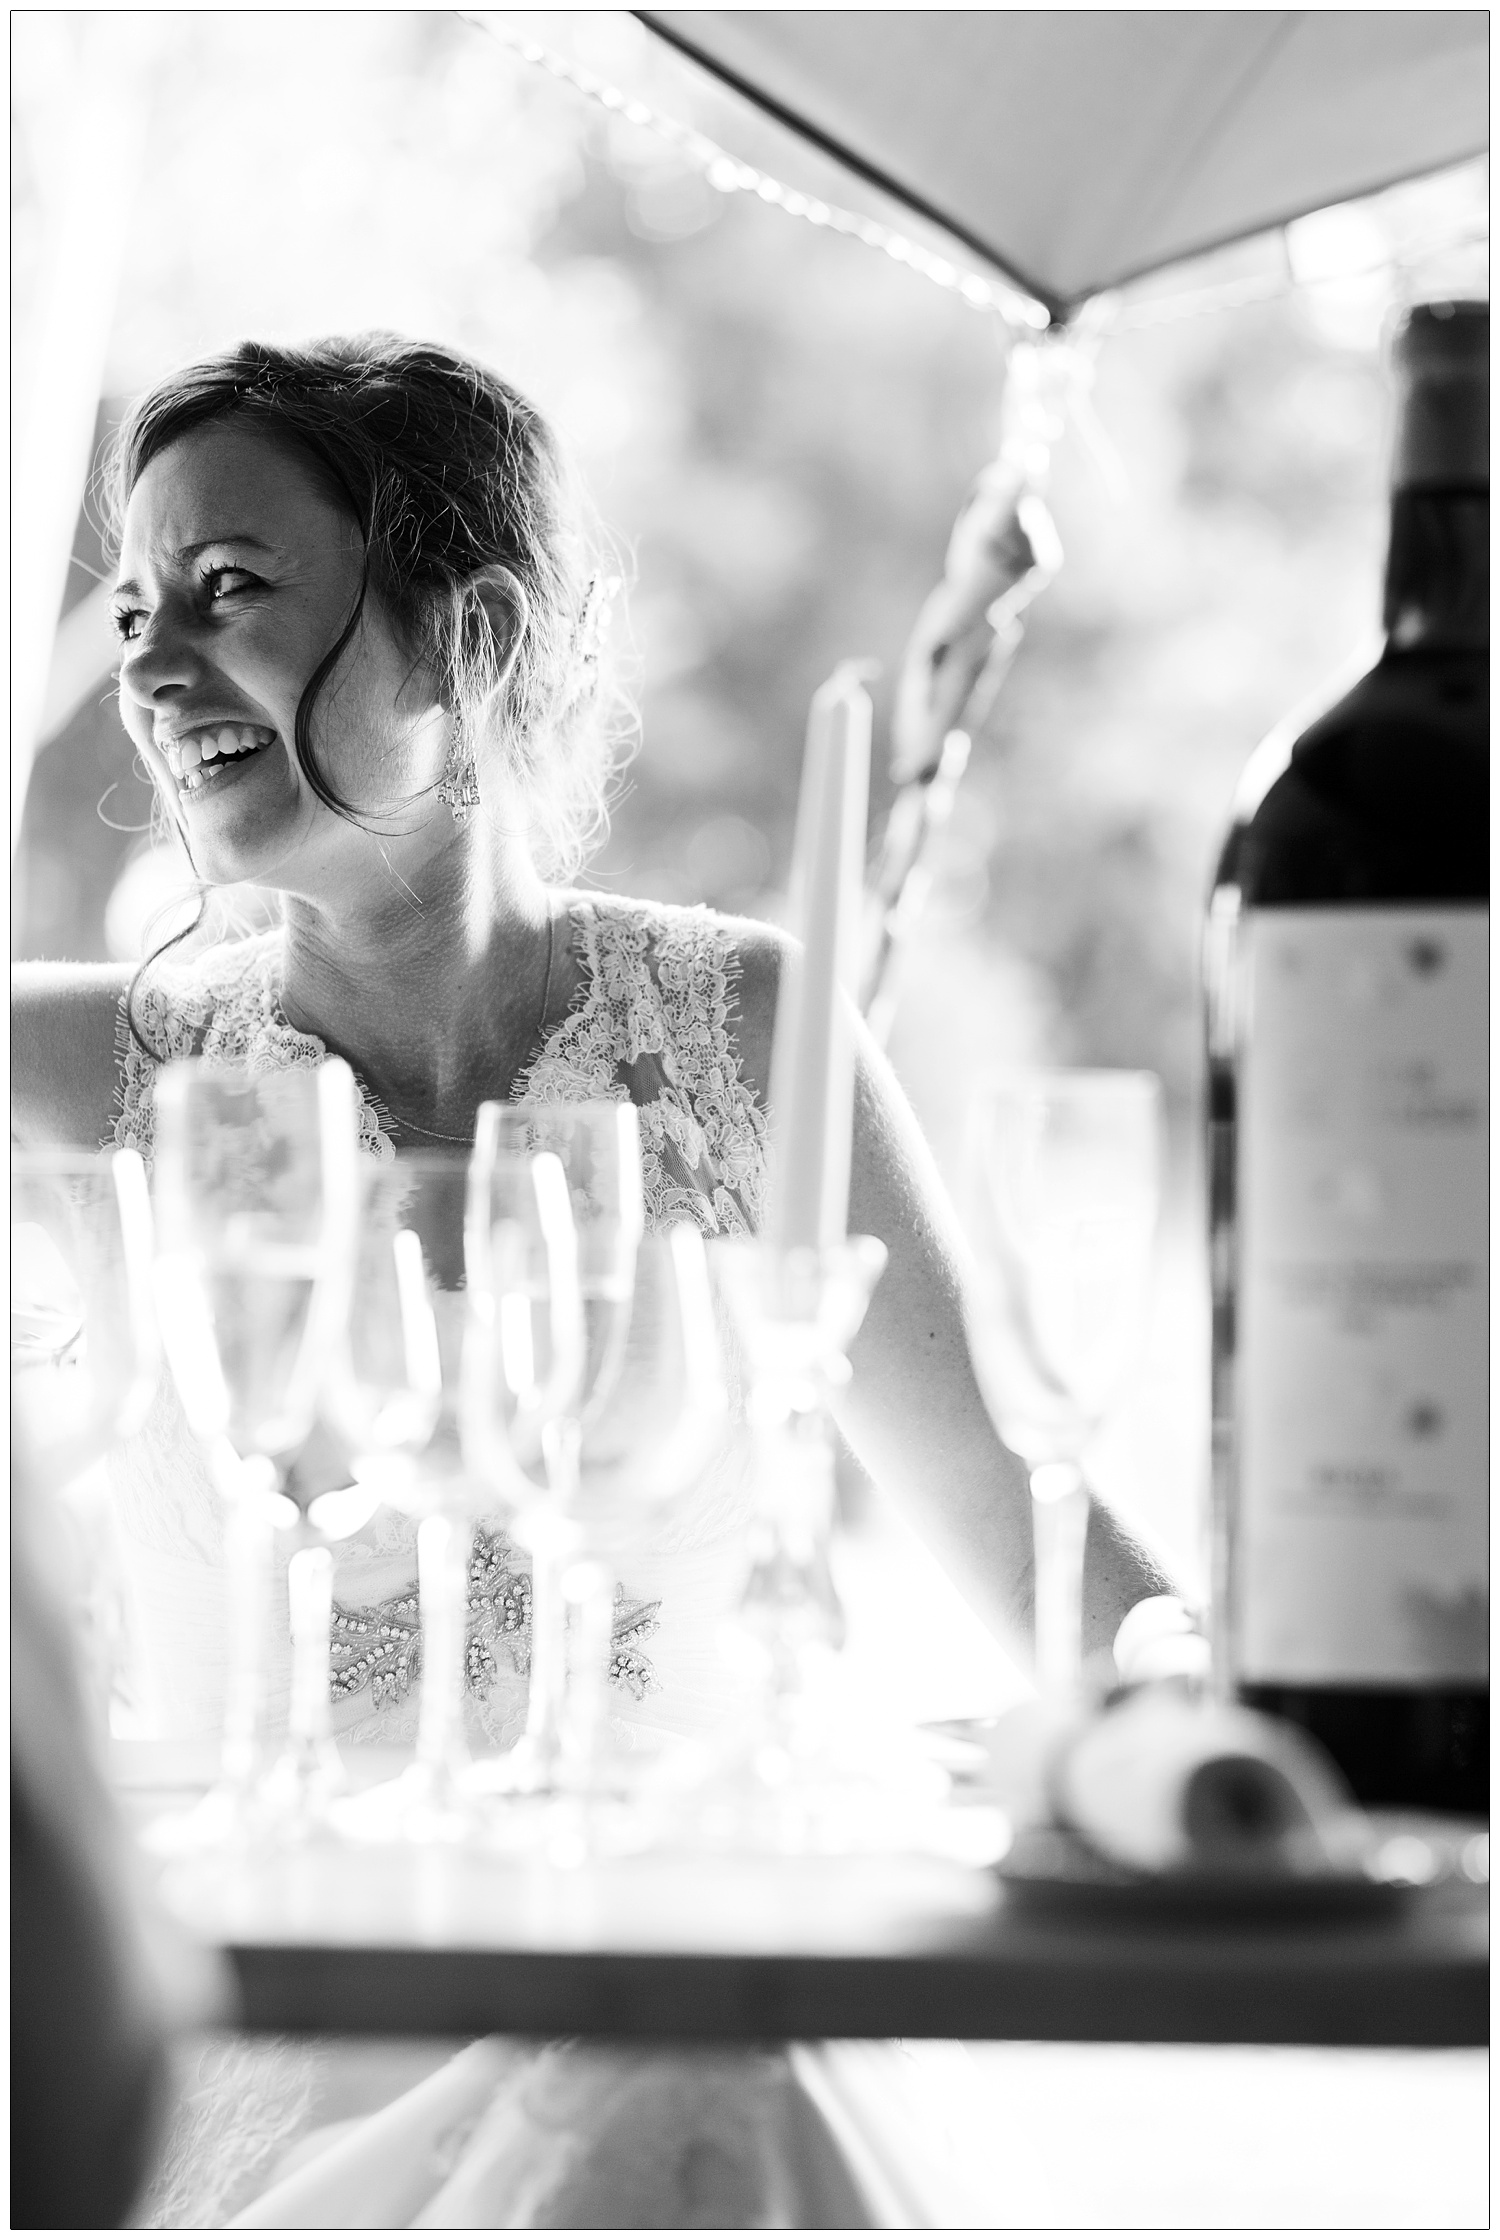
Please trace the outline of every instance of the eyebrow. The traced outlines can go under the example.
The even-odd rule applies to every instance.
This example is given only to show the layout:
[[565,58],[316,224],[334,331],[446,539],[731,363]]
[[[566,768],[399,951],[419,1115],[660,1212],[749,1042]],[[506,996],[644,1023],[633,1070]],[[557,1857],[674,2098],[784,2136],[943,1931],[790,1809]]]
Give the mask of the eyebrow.
[[[179,566],[188,564],[202,552],[220,545],[232,544],[251,548],[262,553],[273,554],[277,548],[249,532],[228,532],[180,547],[171,556]],[[133,580],[122,580],[115,585],[113,595],[140,595],[140,586]]]

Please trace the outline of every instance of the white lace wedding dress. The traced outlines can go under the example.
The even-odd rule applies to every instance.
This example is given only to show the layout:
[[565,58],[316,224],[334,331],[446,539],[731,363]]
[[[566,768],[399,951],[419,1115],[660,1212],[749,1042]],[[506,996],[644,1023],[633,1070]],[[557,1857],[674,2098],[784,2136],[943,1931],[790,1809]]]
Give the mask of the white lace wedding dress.
[[[755,1226],[764,1182],[764,1118],[740,1074],[731,1031],[736,967],[728,932],[708,914],[587,898],[570,903],[573,1000],[514,1083],[497,1084],[497,1094],[541,1100],[632,1099],[639,1113],[648,1226],[691,1218],[709,1235]],[[221,1714],[225,1650],[220,1507],[174,1391],[165,1380],[150,1421],[115,1463],[116,1514],[127,1562],[137,1720],[142,1732],[184,1736],[216,1733]],[[746,1491],[743,1442],[634,1554],[616,1611],[613,1699],[633,1723],[688,1734],[714,1722],[727,1701],[713,1634],[736,1584]],[[408,1740],[414,1735],[415,1524],[384,1508],[338,1550],[335,1579],[335,1729],[352,1740]],[[164,1056],[195,1056],[258,1073],[319,1063],[323,1043],[288,1026],[278,1000],[281,936],[274,933],[209,952],[177,974],[158,969],[136,999],[142,1037]],[[530,1580],[499,1527],[476,1533],[470,1576],[470,1716],[492,1747],[513,1739],[525,1707]],[[155,1066],[121,1019],[117,1142],[153,1155]],[[393,1156],[392,1118],[362,1089],[361,1142],[372,1157]],[[272,1671],[272,1717],[283,1712],[290,1668],[283,1652]]]
[[[494,2039],[451,2056],[409,2047],[372,2071],[360,2050],[223,2038],[201,2050],[158,2176],[139,2216],[163,2227],[263,2226],[625,2228],[850,2226],[884,2221],[833,2144],[800,2058],[778,2053],[521,2047]],[[764,1185],[764,1118],[740,1072],[734,1037],[736,961],[728,930],[707,912],[570,897],[572,999],[517,1081],[495,1087],[515,1099],[631,1098],[640,1113],[648,1223],[692,1217],[708,1235],[754,1228]],[[220,1726],[225,1663],[222,1515],[195,1443],[169,1386],[115,1465],[116,1514],[126,1578],[136,1732],[209,1738]],[[617,1600],[612,1705],[627,1731],[708,1731],[728,1705],[714,1634],[739,1585],[748,1489],[742,1440],[689,1501],[627,1559]],[[337,1551],[334,1727],[349,1740],[407,1740],[414,1731],[415,1548],[412,1522],[385,1510]],[[279,932],[211,951],[176,972],[156,967],[136,1003],[144,1034],[163,1056],[197,1055],[257,1072],[316,1064],[324,1046],[287,1024],[278,1002]],[[515,1738],[524,1711],[530,1615],[527,1569],[498,1526],[477,1531],[470,1570],[469,1717],[491,1749]],[[152,1155],[154,1064],[121,1023],[117,1141]],[[361,1139],[370,1156],[392,1157],[393,1121],[364,1095]],[[348,2128],[360,2092],[330,2089],[364,2058],[371,2112]],[[273,1716],[284,1711],[288,1673],[284,1647],[273,1669]],[[303,2135],[330,2106],[345,2115],[342,2129]]]

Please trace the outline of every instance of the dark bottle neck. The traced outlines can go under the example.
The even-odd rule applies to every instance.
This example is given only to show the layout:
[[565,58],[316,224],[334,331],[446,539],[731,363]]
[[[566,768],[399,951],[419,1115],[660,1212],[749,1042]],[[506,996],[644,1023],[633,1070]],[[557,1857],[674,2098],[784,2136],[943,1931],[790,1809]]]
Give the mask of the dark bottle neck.
[[1487,489],[1465,488],[1400,488],[1393,493],[1390,540],[1385,577],[1384,616],[1388,654],[1486,651],[1488,644],[1489,569]]

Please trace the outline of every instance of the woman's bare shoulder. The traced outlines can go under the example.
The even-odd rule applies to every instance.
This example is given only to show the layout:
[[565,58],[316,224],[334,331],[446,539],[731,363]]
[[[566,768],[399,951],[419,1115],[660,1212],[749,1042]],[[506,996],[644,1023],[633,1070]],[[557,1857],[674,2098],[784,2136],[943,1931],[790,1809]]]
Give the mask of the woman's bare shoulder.
[[117,1074],[117,1036],[121,1001],[134,969],[130,965],[29,962],[13,967],[11,1008],[12,1134],[21,1143],[98,1143],[109,1131]]

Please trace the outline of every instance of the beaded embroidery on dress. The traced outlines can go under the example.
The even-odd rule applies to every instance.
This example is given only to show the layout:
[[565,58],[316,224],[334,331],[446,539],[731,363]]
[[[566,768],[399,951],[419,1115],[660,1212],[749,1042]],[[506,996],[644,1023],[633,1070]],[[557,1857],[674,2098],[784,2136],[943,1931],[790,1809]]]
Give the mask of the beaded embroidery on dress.
[[[754,1230],[765,1198],[765,1120],[740,1071],[733,1030],[737,965],[731,933],[706,912],[575,896],[568,904],[578,984],[570,1007],[508,1090],[513,1100],[630,1099],[639,1111],[648,1227],[691,1217],[707,1235]],[[519,2069],[527,2094],[499,2093],[485,2120],[483,2164],[463,2163],[475,2202],[461,2207],[444,2190],[441,2222],[505,2223],[513,2176],[543,2159],[571,2223],[584,2174],[615,2200],[626,2154],[610,2113],[623,2092],[651,2098],[650,2121],[636,2143],[643,2223],[797,2223],[768,2177],[715,2180],[710,2208],[682,2172],[721,2168],[724,2143],[760,2126],[780,2057],[723,2057],[718,2064],[559,2048]],[[165,1385],[145,1427],[115,1458],[140,1732],[216,1734],[223,1690],[223,1539],[217,1500],[172,1388]],[[729,1708],[733,1687],[718,1658],[716,1628],[740,1588],[749,1472],[741,1437],[684,1505],[627,1558],[616,1594],[610,1693],[627,1735],[703,1732]],[[280,935],[273,933],[209,952],[185,968],[159,968],[137,998],[137,1018],[159,1058],[142,1051],[121,1020],[115,1141],[152,1156],[156,1064],[171,1056],[198,1056],[260,1072],[318,1064],[325,1046],[289,1025],[279,1006]],[[333,1723],[342,1740],[411,1738],[420,1646],[413,1522],[384,1509],[337,1551]],[[468,1669],[470,1718],[491,1747],[513,1740],[524,1718],[531,1581],[503,1532],[489,1523],[476,1534],[469,1575]],[[180,2228],[214,2223],[236,2206],[226,2173],[268,2166],[264,2121],[247,2130],[217,2069],[186,2097],[150,2221]],[[257,2107],[286,2109],[285,2151],[306,2098],[303,2053],[269,2045],[242,2049]],[[395,1125],[361,1086],[361,1142],[372,1157],[394,1157]],[[569,2094],[568,2121],[554,2132],[551,2109],[531,2106],[544,2081]],[[309,2204],[291,2222],[351,2222],[338,2202],[324,2214]],[[429,2222],[395,2206],[375,2222]],[[285,1659],[271,1694],[284,1713]],[[538,2196],[535,2222],[556,2221]]]
[[[647,1221],[652,1230],[689,1217],[707,1234],[742,1233],[758,1225],[765,1188],[765,1120],[742,1076],[731,1030],[738,968],[731,932],[708,912],[578,896],[568,904],[578,984],[571,1006],[509,1088],[510,1098],[563,1103],[601,1097],[634,1101],[639,1112]],[[165,1387],[145,1428],[116,1464],[118,1500],[133,1569],[143,1718],[169,1732],[213,1731],[223,1662],[217,1599],[201,1572],[223,1560],[218,1504],[173,1392]],[[721,1608],[746,1498],[743,1447],[710,1473],[693,1501],[661,1524],[617,1595],[610,1675],[614,1694],[680,1730],[718,1707],[726,1687],[709,1649],[710,1609]],[[141,1035],[160,1056],[147,1054],[121,1014],[115,1141],[153,1157],[157,1063],[189,1055],[259,1073],[317,1065],[326,1045],[289,1024],[280,1006],[281,935],[275,931],[209,951],[186,966],[157,968],[136,997]],[[419,1647],[414,1524],[384,1509],[337,1554],[334,1686],[336,1725],[352,1739],[406,1739],[411,1728]],[[470,1575],[467,1664],[472,1713],[491,1744],[511,1738],[521,1713],[529,1658],[529,1584],[524,1560],[497,1529],[477,1534]],[[361,1145],[376,1159],[394,1157],[393,1122],[361,1083]]]

